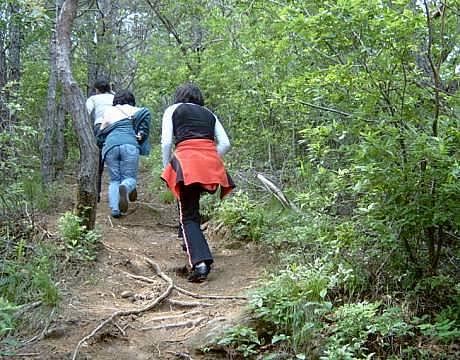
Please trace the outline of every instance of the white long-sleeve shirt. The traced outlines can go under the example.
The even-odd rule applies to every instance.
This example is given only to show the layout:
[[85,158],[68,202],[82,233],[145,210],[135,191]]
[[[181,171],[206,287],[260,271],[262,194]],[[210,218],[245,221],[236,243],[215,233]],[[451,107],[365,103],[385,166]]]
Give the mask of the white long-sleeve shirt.
[[114,95],[110,93],[100,93],[102,94],[97,94],[89,97],[86,102],[86,106],[89,116],[94,110],[94,119],[93,117],[94,124],[92,125],[101,124],[104,113],[107,108],[112,106]]
[[[184,103],[178,103],[170,106],[166,109],[163,115],[162,121],[162,125],[161,144],[162,152],[163,168],[165,168],[171,159],[171,155],[173,142],[173,122],[172,117],[175,110],[179,106]],[[215,114],[211,113],[214,115],[215,119],[214,133],[216,142],[216,149],[219,155],[222,156],[229,150],[230,146],[230,142],[228,137],[222,125]],[[199,105],[193,104],[199,106]]]

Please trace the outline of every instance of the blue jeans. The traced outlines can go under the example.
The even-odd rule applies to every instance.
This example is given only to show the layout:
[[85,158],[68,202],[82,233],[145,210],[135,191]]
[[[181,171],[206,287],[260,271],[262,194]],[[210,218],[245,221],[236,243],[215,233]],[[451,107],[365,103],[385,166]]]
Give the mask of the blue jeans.
[[113,147],[106,155],[105,161],[109,172],[110,182],[108,192],[109,207],[110,207],[112,211],[119,211],[119,185],[125,185],[128,191],[126,192],[129,194],[136,188],[139,163],[139,150],[136,146],[129,144],[124,144]]

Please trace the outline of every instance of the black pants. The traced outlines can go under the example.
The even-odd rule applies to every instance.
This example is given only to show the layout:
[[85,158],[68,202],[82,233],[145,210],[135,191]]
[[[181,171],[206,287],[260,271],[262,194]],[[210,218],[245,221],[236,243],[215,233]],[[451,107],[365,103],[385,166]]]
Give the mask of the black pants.
[[202,189],[199,184],[185,185],[181,184],[180,190],[179,209],[179,220],[183,230],[184,240],[186,247],[190,265],[193,267],[198,263],[203,261],[209,265],[213,263],[213,258],[207,242],[200,228],[201,219],[199,211],[199,202]]

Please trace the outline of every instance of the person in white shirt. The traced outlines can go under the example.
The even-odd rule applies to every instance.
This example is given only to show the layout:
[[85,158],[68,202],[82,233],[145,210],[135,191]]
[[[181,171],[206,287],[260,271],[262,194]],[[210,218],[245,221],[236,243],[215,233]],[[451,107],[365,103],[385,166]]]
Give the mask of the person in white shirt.
[[111,90],[111,87],[108,81],[104,79],[98,79],[94,84],[95,94],[89,97],[86,102],[86,107],[89,114],[93,121],[93,126],[96,133],[102,121],[103,116],[106,109],[112,106],[114,95]]
[[[93,122],[93,132],[96,137],[99,132],[104,113],[108,108],[112,106],[114,95],[111,90],[110,83],[105,79],[102,78],[97,80],[94,84],[94,90],[95,94],[89,97],[86,102],[86,107],[89,115]],[[102,183],[103,163],[101,156],[101,149],[99,152],[99,174],[97,182],[98,202],[100,201],[100,195]]]

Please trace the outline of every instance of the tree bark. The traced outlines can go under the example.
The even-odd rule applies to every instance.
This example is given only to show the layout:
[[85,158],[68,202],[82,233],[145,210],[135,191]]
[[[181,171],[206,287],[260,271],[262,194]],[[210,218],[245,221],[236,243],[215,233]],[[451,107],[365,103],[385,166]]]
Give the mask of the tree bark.
[[76,212],[83,220],[88,229],[94,229],[97,203],[97,191],[96,187],[98,164],[98,152],[93,133],[89,117],[86,110],[85,99],[81,90],[72,75],[70,63],[70,56],[71,44],[70,37],[75,15],[78,0],[65,0],[59,14],[57,26],[57,65],[59,77],[62,84],[66,104],[72,116],[73,126],[78,139],[80,154],[80,169],[78,179],[78,183]]
[[56,99],[57,77],[56,54],[56,41],[55,32],[53,32],[50,44],[50,75],[48,85],[46,116],[44,119],[42,127],[44,132],[44,136],[42,144],[42,177],[44,185],[48,186],[55,179],[56,173],[54,166],[53,156],[54,150],[53,142],[57,113]]
[[53,162],[56,173],[55,174],[56,178],[61,178],[64,172],[65,162],[68,153],[64,135],[66,126],[65,116],[66,114],[64,96],[61,96],[60,101],[57,107],[57,111],[55,121],[55,130],[53,139],[55,148]]
[[[16,22],[12,21],[11,25],[10,34],[10,42],[8,54],[9,54],[10,74],[8,80],[13,82],[12,90],[12,94],[10,93],[8,97],[10,102],[14,98],[12,97],[17,97],[17,92],[19,89],[19,84],[21,77],[21,64],[20,60],[21,44],[21,30],[19,26]],[[10,5],[10,18],[12,19],[15,15],[20,13],[20,9],[18,4],[12,2]],[[14,113],[10,113],[10,123],[16,123],[17,119],[16,115]]]
[[91,38],[89,39],[87,44],[88,88],[87,95],[95,95],[90,92],[95,81],[99,78],[103,77],[110,81],[113,80],[112,68],[113,64],[113,59],[116,59],[115,52],[115,46],[113,43],[113,35],[115,32],[115,5],[112,0],[99,0],[94,3],[97,7],[97,12],[92,12],[93,21],[90,21],[90,31],[88,32]]
[[55,22],[50,43],[50,62],[49,66],[50,74],[48,86],[46,116],[42,125],[44,136],[41,148],[42,158],[42,178],[45,185],[49,185],[55,180],[62,175],[64,165],[65,155],[64,128],[65,130],[65,112],[63,108],[63,96],[59,100],[58,81],[56,38],[57,17],[62,6],[63,0],[56,0],[55,13],[56,24]]
[[5,124],[8,113],[6,106],[6,100],[5,95],[3,91],[5,85],[7,81],[6,64],[6,46],[5,42],[6,38],[4,29],[0,29],[0,131],[6,128]]

